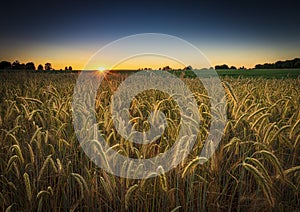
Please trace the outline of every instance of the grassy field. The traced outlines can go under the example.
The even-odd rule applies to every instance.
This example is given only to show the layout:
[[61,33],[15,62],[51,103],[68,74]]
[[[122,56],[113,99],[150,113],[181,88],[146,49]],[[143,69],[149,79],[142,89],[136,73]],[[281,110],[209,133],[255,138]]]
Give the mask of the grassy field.
[[284,77],[293,78],[297,78],[300,74],[300,69],[258,69],[246,70],[240,69],[242,70],[217,70],[217,73],[221,76],[230,76],[235,77],[242,76],[255,77],[274,78],[286,78]]
[[242,69],[240,70],[217,70],[217,73],[222,76],[245,76],[250,77],[248,76],[255,77],[275,78],[283,78],[287,77],[292,78],[297,78],[300,74],[300,69],[258,69],[246,70]]
[[[252,69],[224,70],[220,69],[215,71],[220,75],[218,76],[228,76],[237,78],[242,76],[247,77],[256,77],[271,78],[275,78],[279,79],[284,78],[297,78],[300,74],[300,69]],[[175,75],[187,78],[194,78],[195,74],[191,71],[190,70],[184,71],[171,70],[170,73],[174,73]],[[135,70],[120,70],[115,72],[120,73],[124,73],[128,74],[136,72]],[[202,74],[204,76],[210,76],[210,71],[204,70],[199,70]]]
[[[248,77],[256,77],[271,78],[275,78],[279,79],[284,78],[297,78],[300,74],[300,69],[250,69],[248,70],[242,69],[240,70],[216,70],[219,76],[228,76],[237,78],[241,76]],[[186,71],[184,76],[187,77],[193,77],[195,76],[193,72],[191,71]],[[205,76],[206,71],[208,76],[209,74],[210,73],[205,70],[201,70],[202,73],[203,71],[203,76]],[[180,72],[178,72],[178,75],[180,75]]]
[[[223,71],[219,71],[223,85],[227,95],[227,120],[223,138],[214,156],[201,166],[197,163],[209,127],[211,114],[209,102],[199,81],[191,78],[182,78],[192,91],[198,104],[198,108],[203,120],[203,125],[199,132],[197,143],[187,158],[174,169],[155,178],[136,180],[117,177],[107,173],[94,165],[81,148],[76,138],[72,122],[71,109],[73,91],[78,73],[59,74],[43,73],[0,73],[0,193],[0,211],[17,211],[162,211],[243,211],[247,210],[262,211],[299,211],[300,199],[300,77],[294,77],[282,79],[270,78],[274,72],[269,70],[268,77],[241,77],[223,76]],[[110,116],[110,97],[124,78],[124,74],[103,82],[100,87],[106,92],[99,92],[95,107],[100,132],[114,148],[123,154],[138,158],[152,157],[169,149],[175,139],[180,117],[176,108],[176,103],[167,95],[157,91],[142,92],[136,99],[137,103],[131,105],[132,123],[136,124],[137,128],[147,126],[143,116],[147,116],[152,109],[159,109],[165,113],[173,124],[165,129],[163,138],[146,146],[131,144],[117,134]],[[162,99],[165,103],[156,107]]]

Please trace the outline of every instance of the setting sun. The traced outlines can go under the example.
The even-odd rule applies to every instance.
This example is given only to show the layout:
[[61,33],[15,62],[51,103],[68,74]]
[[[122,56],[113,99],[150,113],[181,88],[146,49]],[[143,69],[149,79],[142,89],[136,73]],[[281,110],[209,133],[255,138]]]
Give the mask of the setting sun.
[[100,72],[104,72],[106,69],[107,68],[100,66],[102,67],[98,67],[98,71]]

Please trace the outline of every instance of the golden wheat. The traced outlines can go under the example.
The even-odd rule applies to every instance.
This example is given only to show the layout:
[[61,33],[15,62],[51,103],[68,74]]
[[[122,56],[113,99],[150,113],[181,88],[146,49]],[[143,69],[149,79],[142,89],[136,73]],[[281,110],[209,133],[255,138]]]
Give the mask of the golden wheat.
[[[179,134],[182,117],[196,124],[193,116],[181,117],[179,107],[174,99],[183,97],[176,94],[169,95],[152,89],[139,94],[134,98],[130,107],[130,122],[122,124],[132,124],[137,131],[147,131],[150,127],[148,119],[151,112],[162,112],[166,115],[167,125],[161,137],[147,145],[135,144],[123,138],[116,129],[110,111],[111,97],[126,75],[113,76],[101,83],[95,103],[97,122],[89,132],[95,138],[79,144],[73,127],[72,112],[72,94],[78,74],[51,74],[29,73],[30,77],[26,74],[0,73],[1,80],[0,93],[0,207],[0,211],[92,211],[96,210],[111,211],[190,211],[226,211],[263,210],[294,211],[299,209],[300,157],[300,120],[299,79],[290,79],[236,78],[227,77],[221,78],[227,97],[227,122],[222,139],[212,158],[207,159],[199,157],[206,141],[212,150],[216,149],[211,141],[207,141],[212,115],[220,113],[220,108],[211,108],[209,96],[199,80],[186,78],[180,79],[190,88],[197,103],[201,126],[191,152],[187,153],[185,149],[189,139],[185,138],[187,142],[175,149],[173,157],[169,162],[172,167],[176,158],[186,156],[185,160],[169,172],[164,172],[165,167],[159,166],[155,172],[147,173],[147,179],[127,179],[115,176],[96,166],[87,156],[81,147],[86,146],[109,171],[111,166],[120,166],[122,176],[139,176],[144,168],[142,164],[132,170],[134,165],[130,163],[118,164],[116,158],[117,154],[139,159],[152,158],[172,148]],[[91,119],[80,102],[75,102],[82,113],[82,122],[87,125]],[[103,136],[109,148],[105,150],[99,140],[99,135]],[[82,129],[79,133],[84,137],[86,132]],[[224,123],[224,117],[220,117],[219,123]],[[188,135],[192,129],[187,127]],[[91,102],[91,96],[85,97]]]

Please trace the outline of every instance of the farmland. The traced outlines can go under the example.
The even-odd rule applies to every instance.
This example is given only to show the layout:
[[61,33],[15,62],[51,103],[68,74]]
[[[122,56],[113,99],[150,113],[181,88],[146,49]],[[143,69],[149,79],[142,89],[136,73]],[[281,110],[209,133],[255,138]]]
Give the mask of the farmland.
[[[23,211],[58,211],[62,210],[83,211],[103,210],[108,211],[172,211],[231,210],[235,211],[254,210],[267,211],[275,209],[283,211],[292,211],[299,210],[300,200],[300,79],[295,73],[291,78],[271,77],[274,73],[270,71],[262,77],[231,76],[220,71],[221,79],[226,94],[227,118],[221,142],[215,154],[204,165],[199,164],[199,156],[209,127],[211,114],[208,97],[198,80],[186,77],[182,79],[192,92],[197,102],[199,111],[203,119],[203,124],[193,148],[188,157],[172,170],[157,177],[138,180],[118,177],[104,171],[92,163],[81,148],[74,131],[72,116],[72,96],[78,73],[0,73],[0,194],[0,210]],[[140,145],[135,146],[118,135],[113,125],[110,110],[110,98],[125,76],[118,74],[103,82],[95,104],[99,132],[107,139],[109,144],[125,155],[137,158],[152,157],[169,149],[174,142],[179,125],[180,116],[176,108],[176,103],[166,94],[156,91],[143,92],[135,98],[138,103],[131,105],[132,121],[140,131],[149,125],[143,117],[156,108],[168,115],[173,124],[165,130],[163,138],[144,147]],[[159,107],[154,107],[162,100],[167,100]]]
[[[220,75],[218,76],[228,76],[237,78],[241,76],[248,77],[254,77],[273,78],[277,78],[277,79],[289,77],[287,78],[297,78],[300,74],[300,69],[248,69],[250,70],[245,69],[233,70],[228,70],[220,69],[215,71]],[[186,71],[188,72],[185,72],[186,77],[192,77],[195,75],[190,71]],[[200,70],[205,73],[207,71],[205,70]]]

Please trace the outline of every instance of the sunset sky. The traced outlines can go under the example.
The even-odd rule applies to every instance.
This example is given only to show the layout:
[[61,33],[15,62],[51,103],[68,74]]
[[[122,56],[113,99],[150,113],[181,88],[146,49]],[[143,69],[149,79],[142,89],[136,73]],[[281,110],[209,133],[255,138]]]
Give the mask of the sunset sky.
[[[75,69],[82,69],[93,54],[105,45],[117,39],[137,33],[164,33],[179,37],[193,44],[203,52],[213,65],[225,63],[229,65],[252,67],[258,63],[272,62],[300,57],[300,15],[299,8],[300,4],[295,1],[197,1],[182,1],[170,0],[161,2],[157,1],[86,1],[80,0],[22,1],[11,0],[1,7],[0,20],[0,60],[27,62],[33,61],[36,65],[50,62],[56,70],[71,65]],[[138,59],[126,62],[119,68],[136,68],[136,62],[141,67],[157,67],[169,62],[164,60],[158,61],[156,65],[154,61]],[[106,66],[105,62],[99,61],[99,66]]]

